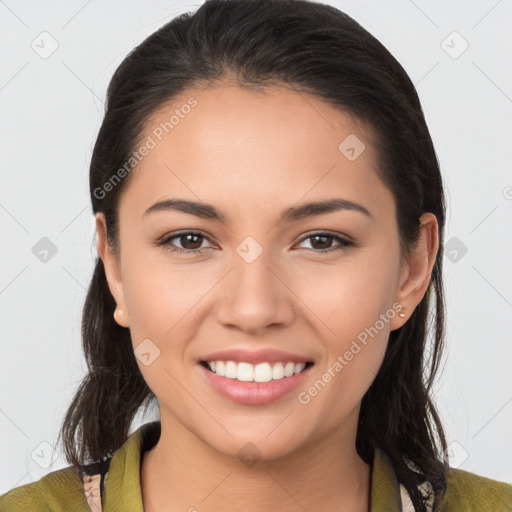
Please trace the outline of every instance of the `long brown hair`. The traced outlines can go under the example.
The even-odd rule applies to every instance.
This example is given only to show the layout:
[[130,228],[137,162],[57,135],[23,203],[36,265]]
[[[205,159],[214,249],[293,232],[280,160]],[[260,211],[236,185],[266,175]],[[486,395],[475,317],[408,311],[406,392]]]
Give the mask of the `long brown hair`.
[[[90,167],[90,188],[93,211],[105,213],[109,242],[115,252],[118,248],[118,203],[133,173],[127,173],[113,187],[104,186],[129,160],[142,135],[145,122],[162,105],[195,85],[213,84],[228,76],[244,87],[260,87],[279,82],[316,95],[371,127],[380,164],[378,172],[395,197],[400,242],[406,254],[418,239],[419,217],[428,211],[438,218],[440,246],[427,293],[403,327],[391,332],[383,364],[362,401],[356,443],[361,458],[371,464],[376,446],[387,452],[399,479],[406,487],[418,512],[426,509],[416,486],[426,478],[443,493],[446,486],[446,443],[442,425],[429,393],[441,360],[444,340],[444,300],[442,274],[443,234],[445,219],[445,201],[439,165],[416,90],[404,69],[379,41],[348,15],[330,6],[303,0],[208,0],[194,13],[186,13],[170,21],[137,46],[118,67],[108,87],[105,116],[95,144]],[[106,459],[126,441],[135,415],[143,405],[146,409],[157,400],[141,375],[134,356],[129,329],[119,326],[113,319],[115,303],[107,284],[103,263],[98,256],[83,310],[82,327],[83,348],[88,370],[66,414],[60,431],[67,460],[75,466]],[[422,474],[411,470],[404,457],[417,464]],[[426,333],[429,321],[433,326],[430,342]]]

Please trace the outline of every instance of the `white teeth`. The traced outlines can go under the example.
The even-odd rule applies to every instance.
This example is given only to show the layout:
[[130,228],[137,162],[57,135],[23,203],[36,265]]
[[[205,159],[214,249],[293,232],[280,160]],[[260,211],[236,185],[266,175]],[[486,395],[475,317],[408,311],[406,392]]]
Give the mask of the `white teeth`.
[[210,365],[210,367],[212,370],[213,371],[220,376],[224,376],[225,374],[225,365],[223,361],[216,361],[215,364],[215,371]]
[[253,378],[255,382],[267,382],[271,381],[273,377],[272,372],[272,368],[270,364],[266,362],[258,364],[254,368],[254,373]]
[[208,365],[213,372],[220,376],[224,376],[231,379],[235,379],[245,382],[268,382],[272,380],[277,380],[286,377],[290,377],[303,371],[306,365],[305,363],[283,362],[274,363],[273,366],[267,362],[260,363],[255,365],[245,362],[235,363],[237,362],[231,361],[214,361],[208,362]]
[[246,381],[248,382],[253,381],[253,366],[248,363],[242,362],[238,364],[236,375],[237,380],[242,381]]
[[279,363],[281,364],[275,364],[272,369],[272,378],[276,380],[284,378],[285,375],[284,368],[283,364]]
[[[297,374],[303,371],[306,365],[306,363],[298,363],[296,364],[295,364],[293,372],[295,374]],[[286,377],[286,372],[285,375]]]
[[293,362],[288,362],[284,368],[284,373],[285,377],[289,377],[293,375],[295,366]]
[[224,376],[228,378],[235,379],[237,375],[237,364],[233,361],[227,361],[225,364],[225,371]]

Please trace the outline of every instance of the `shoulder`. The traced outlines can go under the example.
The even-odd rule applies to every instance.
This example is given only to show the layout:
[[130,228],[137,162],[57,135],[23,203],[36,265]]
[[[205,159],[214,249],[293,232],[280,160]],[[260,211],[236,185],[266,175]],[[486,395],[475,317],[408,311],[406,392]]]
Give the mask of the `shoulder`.
[[451,468],[447,473],[447,491],[444,499],[435,510],[441,512],[471,512],[475,511],[512,512],[512,485],[507,483],[487,478],[467,471]]
[[79,475],[76,469],[72,465],[62,469],[51,472],[37,481],[17,487],[0,496],[0,511],[15,512],[19,511],[44,512],[79,512],[89,510]]

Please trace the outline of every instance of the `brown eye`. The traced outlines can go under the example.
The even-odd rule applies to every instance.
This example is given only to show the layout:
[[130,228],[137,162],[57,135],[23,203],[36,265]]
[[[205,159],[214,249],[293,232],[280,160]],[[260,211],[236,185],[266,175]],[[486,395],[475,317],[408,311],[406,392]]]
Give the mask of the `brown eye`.
[[180,235],[176,237],[180,242],[183,248],[189,250],[194,250],[200,248],[202,244],[202,236],[195,234],[183,234],[185,235]]
[[329,236],[319,235],[315,235],[311,237],[312,245],[314,249],[319,249],[321,250],[330,248],[332,242],[334,238],[335,237]]
[[[344,249],[356,245],[353,241],[339,235],[330,233],[320,232],[308,236],[302,239],[301,243],[307,240],[311,240],[310,244],[313,251],[320,252],[320,253],[325,252],[332,251],[340,249]],[[332,246],[332,241],[338,242],[338,245]]]
[[202,253],[204,249],[208,249],[208,247],[201,247],[203,241],[208,239],[201,233],[187,231],[175,234],[165,237],[158,242],[158,244],[173,252],[186,253]]

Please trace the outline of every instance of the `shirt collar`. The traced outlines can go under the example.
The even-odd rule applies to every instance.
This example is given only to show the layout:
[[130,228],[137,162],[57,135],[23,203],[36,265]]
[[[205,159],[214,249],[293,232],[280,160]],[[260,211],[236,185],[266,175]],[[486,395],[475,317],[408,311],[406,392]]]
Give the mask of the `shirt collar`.
[[[104,512],[143,512],[143,507],[140,480],[141,460],[141,453],[150,449],[155,445],[160,436],[161,425],[159,421],[154,421],[143,425],[133,433],[112,458],[106,480],[104,502],[103,508]],[[401,512],[400,487],[388,456],[385,452],[376,447],[371,472],[371,499],[370,512]]]

